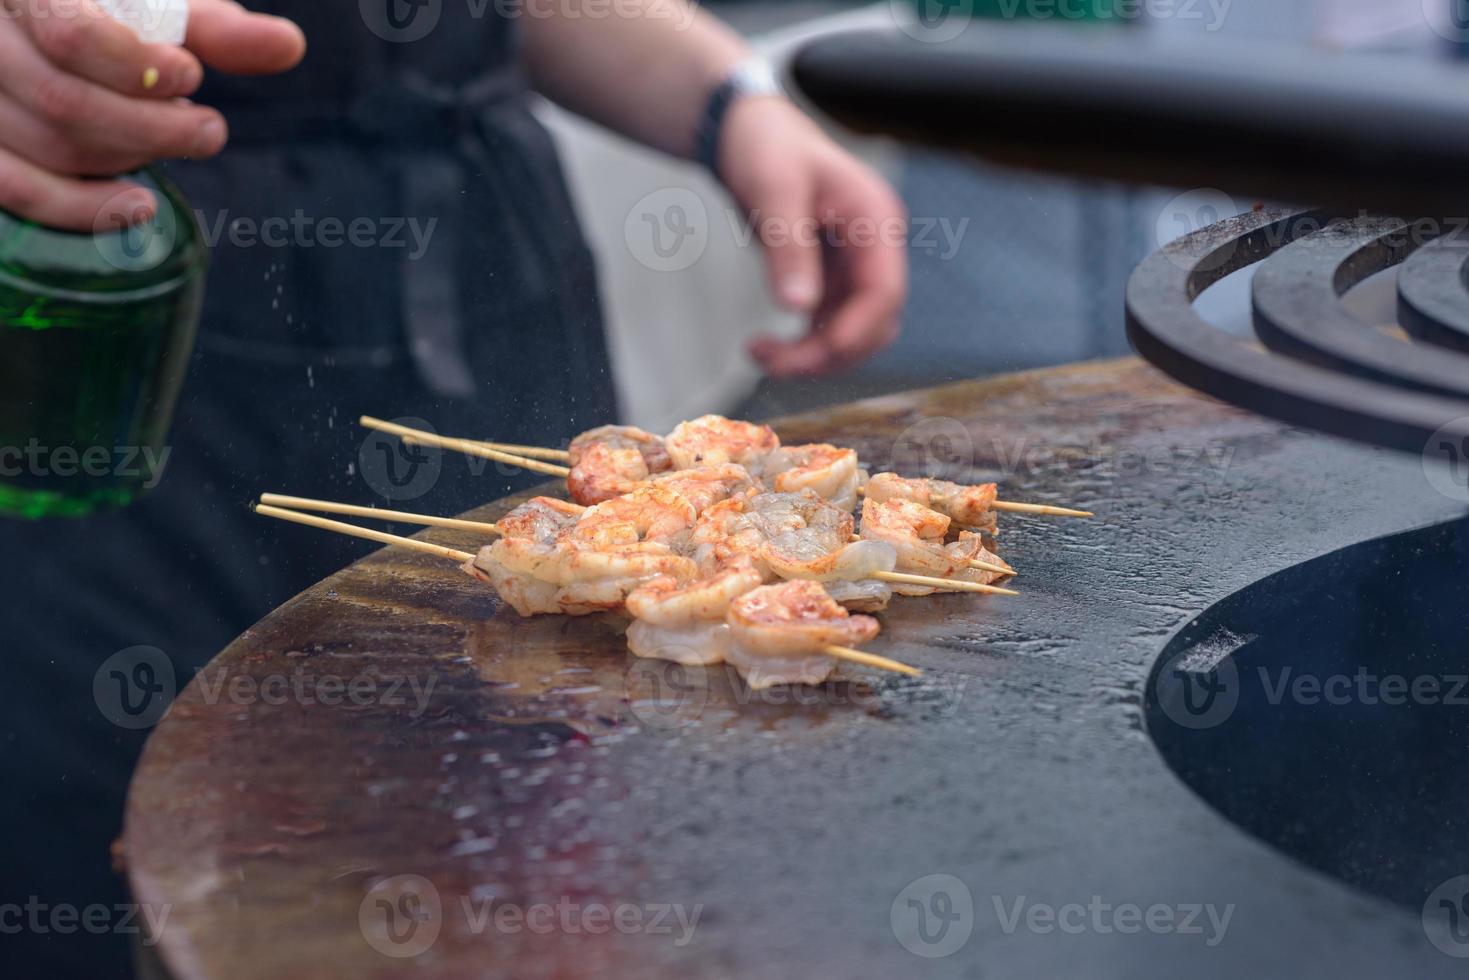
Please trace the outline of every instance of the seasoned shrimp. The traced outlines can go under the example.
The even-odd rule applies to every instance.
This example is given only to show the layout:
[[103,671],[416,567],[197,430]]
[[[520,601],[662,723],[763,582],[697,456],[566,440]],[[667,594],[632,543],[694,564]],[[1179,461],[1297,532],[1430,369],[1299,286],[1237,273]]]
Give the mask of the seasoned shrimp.
[[522,615],[551,614],[581,615],[618,609],[641,583],[663,575],[684,582],[698,574],[693,560],[673,553],[666,545],[650,542],[605,549],[588,549],[561,541],[550,543],[523,538],[502,538],[484,549],[463,568],[473,576],[492,585],[503,599]]
[[824,444],[781,447],[770,455],[766,470],[767,477],[773,476],[773,489],[782,492],[796,492],[809,489],[841,509],[851,511],[857,506],[857,490],[861,479],[857,451]]
[[731,420],[718,415],[707,415],[697,419],[680,423],[665,440],[665,447],[676,469],[690,469],[703,465],[734,463],[742,465],[754,475],[761,475],[767,457],[780,446],[779,439],[770,427],[747,422]]
[[562,532],[561,538],[568,543],[585,547],[603,547],[647,541],[679,546],[685,541],[695,525],[697,513],[692,504],[681,494],[669,487],[649,485],[590,507],[576,523]]
[[720,502],[705,510],[700,516],[690,537],[689,545],[692,555],[703,569],[714,571],[742,557],[751,558],[766,578],[770,574],[758,557],[766,538],[764,533],[750,522],[749,502],[755,494],[748,492]]
[[817,684],[828,678],[836,662],[822,651],[829,645],[853,646],[869,641],[879,633],[878,621],[866,615],[851,615],[833,600],[819,583],[807,581],[791,581],[755,589],[732,601],[726,619],[730,627],[725,657],[752,689],[759,690],[775,685],[796,683]]
[[617,426],[604,426],[584,433],[574,439],[569,448],[571,471],[567,478],[569,493],[578,503],[590,506],[637,489],[653,475],[670,469],[671,463],[662,438],[635,427]]
[[965,485],[934,479],[908,479],[889,473],[880,473],[866,482],[865,498],[880,501],[895,500],[907,500],[938,511],[960,527],[993,535],[997,529],[996,514],[992,508],[997,496],[997,485],[993,483],[974,485]]
[[512,510],[496,523],[502,536],[522,538],[549,542],[555,539],[556,535],[579,520],[586,508],[556,498],[544,497],[535,497]]
[[627,609],[636,619],[627,631],[628,647],[638,656],[659,658],[691,665],[714,664],[722,661],[729,627],[724,621],[730,605],[738,597],[762,584],[762,576],[750,559],[737,559],[713,575],[685,585],[672,577],[662,577],[646,582],[627,597]]
[[570,462],[574,467],[588,448],[599,445],[617,449],[635,449],[644,457],[649,473],[657,473],[671,469],[672,465],[662,437],[635,427],[609,425],[589,430],[574,438],[569,447]]
[[[973,568],[970,563],[975,560],[1010,567],[984,547],[981,535],[965,531],[960,532],[956,541],[944,544],[951,522],[948,517],[912,501],[900,499],[878,500],[868,498],[863,505],[861,535],[864,540],[885,542],[895,548],[897,556],[897,570],[901,572],[987,584],[1003,576],[998,573]],[[893,590],[903,595],[929,595],[941,590],[923,586],[899,585]]]
[[763,489],[744,467],[737,463],[702,466],[688,470],[677,470],[655,476],[652,481],[653,485],[668,488],[680,494],[692,504],[697,512],[702,513],[716,504],[738,494],[745,493],[753,489]]

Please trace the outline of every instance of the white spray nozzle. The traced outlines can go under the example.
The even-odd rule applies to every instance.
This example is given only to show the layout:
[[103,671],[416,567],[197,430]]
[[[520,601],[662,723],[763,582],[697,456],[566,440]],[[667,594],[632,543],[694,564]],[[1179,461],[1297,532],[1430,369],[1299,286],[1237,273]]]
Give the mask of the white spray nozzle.
[[142,41],[181,44],[185,40],[189,11],[187,0],[94,0],[102,10],[114,19],[134,30]]

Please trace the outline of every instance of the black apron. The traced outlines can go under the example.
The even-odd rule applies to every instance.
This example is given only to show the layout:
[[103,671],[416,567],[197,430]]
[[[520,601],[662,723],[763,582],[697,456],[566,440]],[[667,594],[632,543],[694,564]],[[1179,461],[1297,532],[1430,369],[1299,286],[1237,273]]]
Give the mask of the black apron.
[[[290,16],[303,26],[312,47],[301,69],[273,79],[211,79],[199,99],[219,106],[231,122],[232,145],[218,161],[169,165],[214,244],[199,341],[170,439],[171,457],[161,484],[128,510],[74,522],[1,522],[5,682],[1,687],[0,902],[107,903],[126,901],[121,880],[110,872],[108,846],[119,831],[126,783],[146,732],[121,729],[104,718],[93,696],[94,673],[114,652],[144,644],[164,650],[181,688],[212,655],[270,609],[373,546],[254,516],[245,504],[266,490],[449,514],[527,484],[532,477],[446,455],[420,465],[364,438],[357,416],[420,417],[447,433],[549,445],[616,415],[591,256],[579,231],[550,139],[529,112],[514,23],[497,16],[498,5],[467,0],[326,0],[248,5]],[[125,975],[127,936],[26,933],[2,937],[14,975]]]

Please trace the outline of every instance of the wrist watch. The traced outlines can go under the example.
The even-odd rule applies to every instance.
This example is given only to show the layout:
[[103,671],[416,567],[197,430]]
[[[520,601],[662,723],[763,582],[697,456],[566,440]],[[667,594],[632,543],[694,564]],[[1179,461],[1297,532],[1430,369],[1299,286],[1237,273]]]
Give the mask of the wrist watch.
[[723,124],[729,110],[737,100],[747,96],[783,96],[785,93],[769,60],[759,56],[753,56],[735,65],[710,95],[696,131],[695,160],[705,166],[716,178],[720,177],[718,163]]

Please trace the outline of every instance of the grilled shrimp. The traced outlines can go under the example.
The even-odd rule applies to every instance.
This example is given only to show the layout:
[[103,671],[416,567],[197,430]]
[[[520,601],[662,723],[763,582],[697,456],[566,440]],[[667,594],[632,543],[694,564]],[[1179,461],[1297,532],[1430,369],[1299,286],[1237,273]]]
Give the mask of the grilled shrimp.
[[[876,500],[870,497],[863,504],[861,534],[864,540],[885,542],[897,550],[897,571],[988,584],[999,578],[1001,574],[974,569],[969,562],[977,560],[1009,567],[995,555],[984,548],[981,535],[961,530],[956,541],[944,544],[951,522],[948,517],[913,501],[902,499]],[[893,590],[903,595],[929,595],[941,590],[921,586],[899,585]]]
[[728,627],[724,620],[730,605],[738,597],[762,584],[762,576],[750,559],[736,560],[711,576],[686,585],[671,577],[662,577],[646,582],[627,597],[627,610],[637,619],[627,631],[628,647],[638,656],[660,658],[690,665],[719,663],[723,658]]
[[567,478],[568,489],[573,499],[583,505],[593,505],[635,490],[655,474],[669,470],[671,463],[662,438],[635,427],[617,426],[604,426],[581,434],[573,440],[569,448],[571,471]]
[[556,498],[544,497],[535,497],[512,510],[496,523],[503,537],[525,538],[549,542],[555,539],[556,535],[579,520],[586,508]]
[[715,415],[707,415],[678,425],[664,442],[675,469],[690,469],[703,465],[734,463],[744,466],[754,475],[761,476],[766,459],[781,443],[771,427],[733,420]]
[[756,691],[778,684],[820,683],[829,676],[836,662],[822,651],[828,645],[851,646],[867,642],[879,633],[878,621],[866,615],[851,615],[831,598],[818,582],[791,581],[755,589],[732,601],[726,619],[730,629],[725,657]]
[[702,513],[712,506],[733,496],[755,489],[763,489],[744,467],[738,464],[725,464],[701,466],[696,469],[671,471],[654,477],[651,484],[672,490],[680,494],[693,505],[697,513]]
[[907,500],[932,509],[948,517],[955,524],[964,528],[994,535],[997,529],[996,515],[992,508],[997,496],[997,485],[993,483],[974,485],[965,485],[934,479],[908,479],[889,473],[882,473],[870,478],[865,487],[865,498],[878,501]]
[[857,506],[857,490],[861,480],[857,451],[824,444],[781,447],[769,456],[766,472],[768,477],[773,476],[773,487],[777,492],[794,492],[809,489],[841,509],[851,511]]
[[682,495],[669,487],[650,485],[611,499],[589,508],[576,523],[561,533],[561,540],[574,545],[600,547],[646,541],[674,545],[682,544],[693,529],[697,516],[694,506]]
[[589,448],[596,445],[607,446],[616,449],[635,449],[643,456],[650,474],[671,470],[672,465],[662,437],[635,427],[627,426],[607,425],[584,432],[571,441],[569,448],[570,462],[574,466],[578,463],[582,454]]

